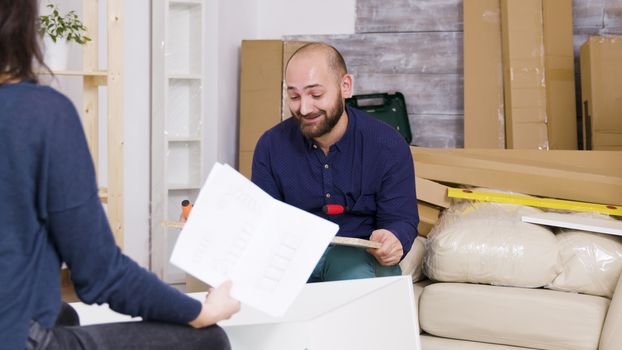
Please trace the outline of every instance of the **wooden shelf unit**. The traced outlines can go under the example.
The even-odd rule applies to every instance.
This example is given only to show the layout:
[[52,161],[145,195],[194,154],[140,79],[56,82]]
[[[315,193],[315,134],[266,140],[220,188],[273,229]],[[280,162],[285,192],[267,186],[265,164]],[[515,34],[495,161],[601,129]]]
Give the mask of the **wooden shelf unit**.
[[[82,107],[77,106],[98,177],[100,173],[99,164],[99,123],[101,118],[106,118],[107,132],[107,187],[99,187],[99,197],[106,206],[108,218],[117,245],[122,248],[124,241],[123,235],[124,223],[124,197],[123,167],[124,163],[123,144],[124,137],[123,112],[123,0],[107,0],[106,16],[107,46],[107,69],[102,71],[99,67],[98,33],[99,27],[99,0],[82,0],[82,14],[83,22],[88,30],[87,35],[93,40],[83,46],[83,65],[82,70],[64,70],[51,72],[57,76],[70,76],[82,78]],[[103,86],[107,88],[107,115],[100,115],[99,108],[100,103],[98,89]],[[49,72],[40,72],[45,76]]]

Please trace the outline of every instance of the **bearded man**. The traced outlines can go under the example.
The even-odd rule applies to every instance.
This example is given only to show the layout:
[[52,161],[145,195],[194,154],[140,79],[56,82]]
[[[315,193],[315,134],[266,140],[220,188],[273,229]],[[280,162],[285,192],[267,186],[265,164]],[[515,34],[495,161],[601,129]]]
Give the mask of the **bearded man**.
[[[345,105],[345,98],[351,96],[353,78],[348,72],[342,55],[332,46],[321,43],[310,43],[297,50],[287,63],[285,75],[288,105],[293,116],[265,132],[257,143],[252,164],[252,181],[274,198],[337,223],[340,228],[337,236],[361,238],[382,243],[380,248],[368,249],[338,245],[329,245],[310,277],[309,282],[329,281],[399,275],[401,271],[398,264],[411,247],[417,234],[418,216],[413,161],[408,144],[395,129],[364,112]],[[341,205],[346,211],[339,215],[326,215],[322,209],[327,204]]]

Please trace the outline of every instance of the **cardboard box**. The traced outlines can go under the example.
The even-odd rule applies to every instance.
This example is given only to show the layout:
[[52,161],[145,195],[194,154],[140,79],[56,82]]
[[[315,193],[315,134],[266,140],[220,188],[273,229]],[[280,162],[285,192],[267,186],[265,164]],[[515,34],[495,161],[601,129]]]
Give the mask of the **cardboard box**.
[[464,148],[505,148],[505,120],[504,107],[502,58],[500,5],[498,0],[471,0],[463,2],[464,30]]
[[418,211],[420,222],[419,220],[418,231],[419,235],[426,237],[431,230],[437,223],[439,219],[440,214],[440,210],[437,208],[420,201],[418,201]]
[[527,149],[577,149],[576,111],[575,103],[573,37],[571,0],[529,0],[521,1],[501,0],[505,106],[506,126],[506,148]]
[[431,180],[485,187],[547,197],[604,204],[622,205],[622,152],[604,151],[580,151],[560,150],[554,151],[508,150],[435,149],[415,147],[410,147],[418,176]]
[[537,128],[533,124],[541,124],[546,129],[546,99],[540,97],[546,95],[544,69],[544,45],[542,21],[542,0],[527,0],[521,1],[501,0],[502,36],[504,75],[506,144],[507,148],[526,148],[545,149],[549,148],[548,138],[535,138],[531,135],[522,134],[521,124],[528,123],[533,125],[529,129]]
[[[273,318],[243,305],[241,312],[230,319],[219,323],[224,328],[230,339],[233,349],[246,350],[272,350],[309,349],[338,350],[347,349],[374,350],[381,349],[404,350],[421,350],[416,304],[415,304],[411,277],[410,276],[390,277],[307,284],[294,303],[282,318]],[[204,294],[196,294],[196,298],[201,300]]]
[[545,67],[546,106],[548,137],[549,149],[557,149],[576,150],[578,147],[574,67],[573,26],[573,6],[571,0],[543,0],[543,24]]
[[284,85],[284,79],[285,65],[293,53],[307,42],[295,41],[267,40],[243,40],[241,50],[240,97],[239,142],[238,168],[242,174],[250,178],[251,174],[252,155],[258,140],[264,132],[291,115],[286,103],[286,91]]
[[254,151],[240,151],[239,154],[239,171],[241,174],[245,176],[249,179],[251,179],[252,171],[252,163],[253,159]]
[[597,150],[604,149],[622,150],[622,36],[601,37],[595,36],[590,38],[580,47],[581,90],[582,94],[584,148]]
[[260,136],[267,130],[278,123],[281,119],[281,100],[283,45],[281,40],[243,40],[241,50],[240,99],[239,151],[253,151]]
[[447,186],[416,176],[415,176],[417,199],[440,207],[447,208],[451,205],[451,200],[447,196]]

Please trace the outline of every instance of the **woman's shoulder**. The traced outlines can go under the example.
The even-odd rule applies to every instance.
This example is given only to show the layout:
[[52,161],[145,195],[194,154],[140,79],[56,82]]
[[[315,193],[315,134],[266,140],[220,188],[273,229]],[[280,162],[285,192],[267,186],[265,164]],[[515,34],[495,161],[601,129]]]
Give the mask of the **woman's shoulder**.
[[49,86],[28,82],[20,82],[7,87],[13,89],[13,93],[24,98],[32,99],[33,103],[60,105],[66,106],[71,104],[70,100],[65,95],[53,88]]

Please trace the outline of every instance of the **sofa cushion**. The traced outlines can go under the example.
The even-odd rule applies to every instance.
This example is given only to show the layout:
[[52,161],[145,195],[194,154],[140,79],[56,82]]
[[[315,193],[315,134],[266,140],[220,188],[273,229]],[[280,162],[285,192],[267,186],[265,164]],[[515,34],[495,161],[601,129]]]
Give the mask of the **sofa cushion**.
[[622,349],[622,332],[619,331],[622,329],[622,276],[620,276],[608,310],[601,335],[599,350],[617,350]]
[[504,345],[493,344],[460,340],[437,337],[435,336],[425,334],[420,337],[423,350],[499,350],[521,350],[528,349],[530,348],[508,346]]
[[599,234],[581,231],[569,230],[557,234],[558,247],[562,266],[562,271],[553,281],[549,288],[566,291],[576,292],[603,296],[611,298],[613,294],[618,278],[622,270],[622,237],[604,234]]
[[424,260],[424,273],[433,280],[449,282],[465,282],[524,287],[540,287],[551,283],[560,271],[560,267],[555,236],[549,229],[541,226],[522,222],[521,216],[542,212],[539,209],[517,205],[463,201],[446,210],[436,227],[428,235]]
[[461,283],[435,283],[426,287],[420,299],[419,319],[421,328],[427,333],[443,337],[541,349],[562,350],[592,350],[597,348],[601,331],[609,303],[608,299],[602,297],[541,289],[533,289],[480,285]]

